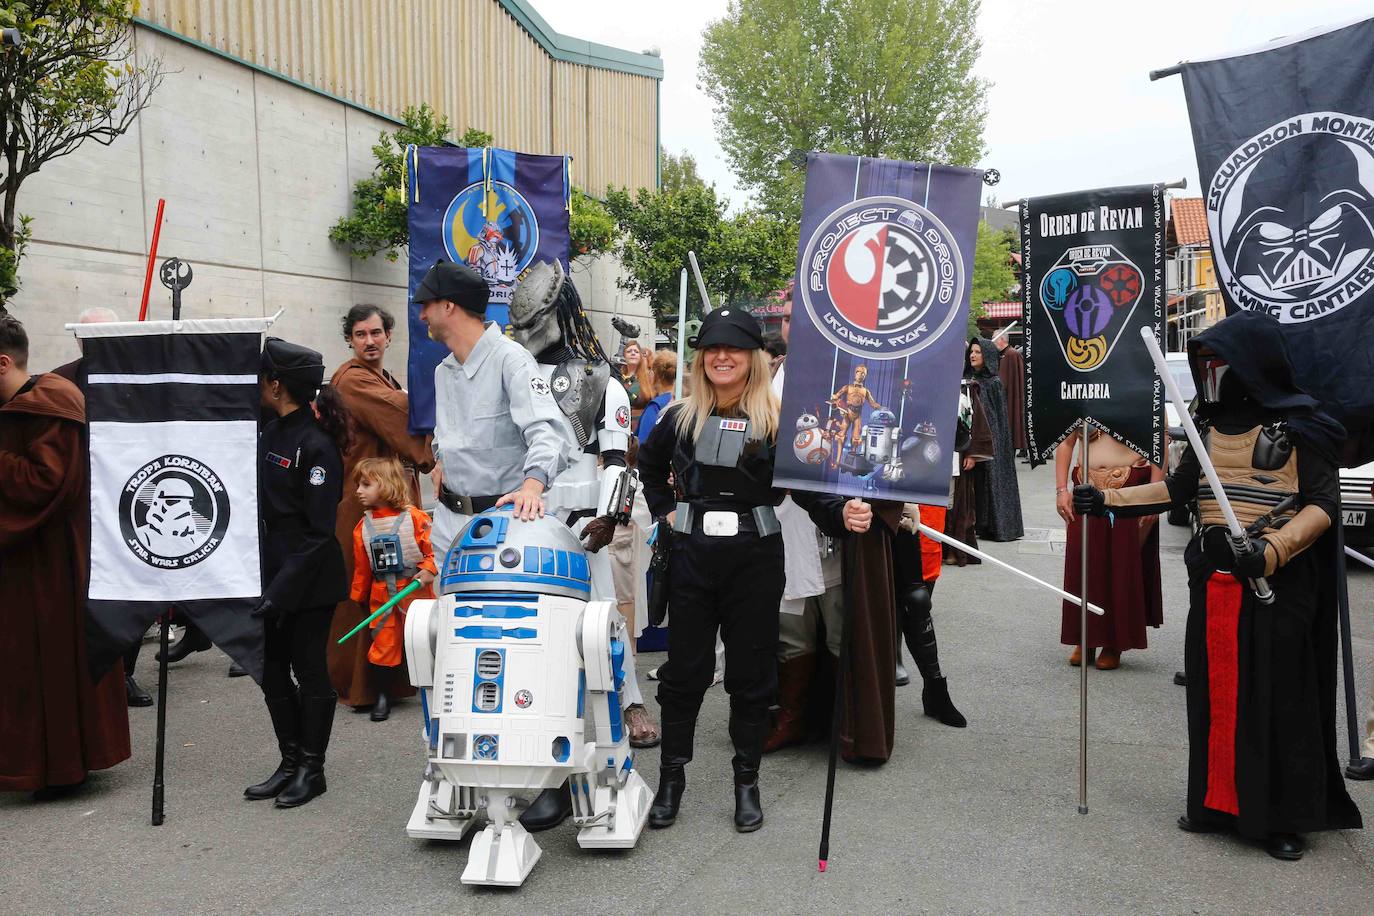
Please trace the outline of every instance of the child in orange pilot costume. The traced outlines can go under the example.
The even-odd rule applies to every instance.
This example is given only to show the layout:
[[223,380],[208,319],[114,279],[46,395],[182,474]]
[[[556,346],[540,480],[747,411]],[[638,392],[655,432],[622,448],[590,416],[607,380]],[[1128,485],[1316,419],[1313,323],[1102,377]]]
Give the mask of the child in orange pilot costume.
[[404,621],[406,609],[415,598],[433,598],[431,586],[438,572],[431,543],[431,519],[426,513],[409,503],[409,487],[402,465],[394,458],[371,458],[360,461],[356,470],[357,494],[365,513],[354,531],[354,575],[349,597],[370,613],[418,578],[425,586],[405,599],[399,606],[371,623],[371,645],[368,654],[379,696],[370,716],[372,721],[384,721],[390,716],[389,690],[393,671],[404,663]]

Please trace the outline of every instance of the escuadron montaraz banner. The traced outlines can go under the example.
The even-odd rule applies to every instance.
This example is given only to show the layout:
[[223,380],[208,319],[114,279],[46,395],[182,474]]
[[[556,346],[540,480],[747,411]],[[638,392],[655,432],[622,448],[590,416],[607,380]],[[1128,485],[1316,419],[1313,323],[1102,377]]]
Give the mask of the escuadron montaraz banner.
[[[409,239],[409,294],[413,294],[426,273],[439,258],[467,264],[482,273],[492,292],[485,318],[506,326],[510,299],[517,283],[536,261],[559,260],[567,270],[569,262],[570,157],[538,155],[493,148],[411,147],[406,154]],[[417,306],[410,301],[408,378],[411,430],[432,431],[434,424],[433,370],[449,351],[429,339]]]
[[1229,57],[1185,63],[1182,69],[1219,288],[1229,312],[1239,308],[1265,312],[1283,324],[1299,383],[1354,432],[1368,429],[1374,418],[1374,78],[1374,20],[1367,20],[1280,42]]
[[971,169],[848,156],[811,153],[808,164],[775,478],[779,486],[893,500],[945,504],[948,496],[982,171]]
[[1027,199],[1020,207],[1022,248],[1028,439],[1035,458],[1048,460],[1057,446],[1086,420],[1157,464],[1163,463],[1163,390],[1139,331],[1144,326],[1160,337],[1164,306],[1163,246],[1164,206],[1161,186],[1134,186]]

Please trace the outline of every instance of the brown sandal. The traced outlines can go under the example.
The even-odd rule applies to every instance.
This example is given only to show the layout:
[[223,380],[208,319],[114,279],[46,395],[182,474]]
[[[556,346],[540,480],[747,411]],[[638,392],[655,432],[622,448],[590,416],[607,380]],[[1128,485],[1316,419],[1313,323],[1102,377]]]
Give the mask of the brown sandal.
[[624,719],[630,733],[630,745],[635,748],[650,748],[658,746],[661,741],[660,731],[642,704],[636,704],[629,707],[625,710]]

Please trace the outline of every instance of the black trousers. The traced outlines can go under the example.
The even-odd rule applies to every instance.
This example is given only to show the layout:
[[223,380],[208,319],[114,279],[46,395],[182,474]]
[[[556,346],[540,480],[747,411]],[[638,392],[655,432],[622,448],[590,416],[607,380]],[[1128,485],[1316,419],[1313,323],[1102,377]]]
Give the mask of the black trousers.
[[271,700],[294,696],[293,672],[302,698],[326,698],[335,696],[328,674],[326,658],[326,647],[334,605],[283,612],[281,618],[265,621],[264,673],[262,687],[265,698]]
[[732,713],[761,718],[773,702],[777,687],[778,609],[784,586],[783,545],[780,534],[762,538],[750,532],[728,537],[713,537],[696,533],[676,536],[670,557],[668,660],[661,669],[658,696],[666,733],[671,724],[695,722],[703,697],[714,677],[716,632],[720,633],[725,649],[725,688],[731,700]]

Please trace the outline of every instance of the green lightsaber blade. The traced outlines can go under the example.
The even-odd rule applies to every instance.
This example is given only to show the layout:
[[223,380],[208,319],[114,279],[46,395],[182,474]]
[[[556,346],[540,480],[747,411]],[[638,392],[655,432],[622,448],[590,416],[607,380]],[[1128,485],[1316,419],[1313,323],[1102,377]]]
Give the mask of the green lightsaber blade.
[[337,644],[341,644],[367,626],[374,620],[389,611],[403,599],[421,588],[423,584],[418,578],[409,585],[381,606],[378,610],[362,621],[350,631],[337,641]]

